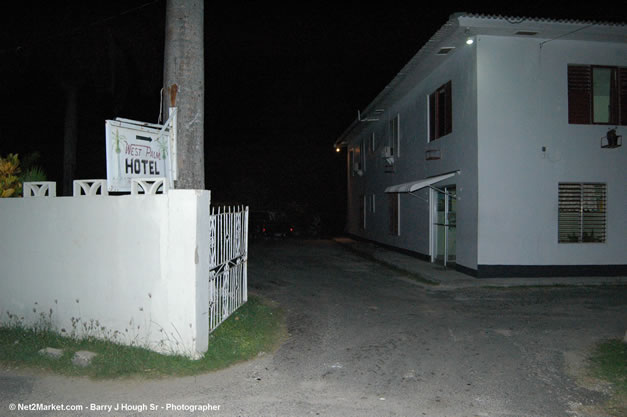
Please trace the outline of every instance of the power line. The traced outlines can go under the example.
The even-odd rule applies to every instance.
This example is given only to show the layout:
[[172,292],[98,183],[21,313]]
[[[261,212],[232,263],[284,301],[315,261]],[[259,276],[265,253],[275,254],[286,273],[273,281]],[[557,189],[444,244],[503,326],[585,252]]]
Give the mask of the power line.
[[38,44],[49,42],[53,40],[57,40],[62,38],[73,37],[87,29],[98,26],[145,8],[162,1],[163,0],[154,0],[123,11],[80,26],[75,27],[69,30],[60,33],[43,36],[38,39],[32,40],[10,47],[5,47],[0,50],[0,54],[11,52],[21,53],[26,47],[31,47]]

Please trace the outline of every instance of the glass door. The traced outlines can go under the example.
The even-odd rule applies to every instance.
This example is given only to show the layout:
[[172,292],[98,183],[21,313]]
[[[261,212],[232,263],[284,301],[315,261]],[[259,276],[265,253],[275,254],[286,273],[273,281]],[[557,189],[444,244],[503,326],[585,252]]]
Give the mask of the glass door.
[[432,228],[432,261],[447,266],[455,263],[456,259],[456,189],[455,184],[438,189],[432,190],[432,198],[435,199],[433,208],[434,212]]

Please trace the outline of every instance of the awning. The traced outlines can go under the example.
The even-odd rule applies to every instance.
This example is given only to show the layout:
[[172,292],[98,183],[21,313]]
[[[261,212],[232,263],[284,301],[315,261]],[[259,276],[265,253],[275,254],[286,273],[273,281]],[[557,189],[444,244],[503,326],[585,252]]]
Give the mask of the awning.
[[459,171],[449,173],[440,175],[411,182],[390,186],[385,189],[385,193],[411,193],[418,190],[432,185],[443,180],[451,177],[457,174]]

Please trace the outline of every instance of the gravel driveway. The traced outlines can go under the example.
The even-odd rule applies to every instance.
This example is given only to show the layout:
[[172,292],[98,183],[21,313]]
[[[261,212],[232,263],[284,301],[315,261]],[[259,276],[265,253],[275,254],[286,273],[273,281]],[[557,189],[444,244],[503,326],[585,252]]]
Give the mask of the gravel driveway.
[[[287,312],[289,339],[273,354],[265,354],[255,360],[215,373],[201,376],[148,381],[132,380],[96,382],[85,379],[42,375],[27,371],[0,371],[0,415],[15,416],[181,415],[190,416],[488,416],[547,417],[585,416],[607,398],[606,387],[582,376],[582,359],[595,342],[607,338],[622,337],[627,327],[627,287],[472,288],[444,291],[414,284],[399,272],[362,258],[332,241],[279,240],[253,243],[250,247],[249,290],[279,302]],[[9,412],[9,403],[81,404],[84,411]],[[127,405],[127,410],[89,410],[90,405]],[[219,405],[219,409],[190,411],[191,405]],[[130,405],[147,405],[146,411]]]

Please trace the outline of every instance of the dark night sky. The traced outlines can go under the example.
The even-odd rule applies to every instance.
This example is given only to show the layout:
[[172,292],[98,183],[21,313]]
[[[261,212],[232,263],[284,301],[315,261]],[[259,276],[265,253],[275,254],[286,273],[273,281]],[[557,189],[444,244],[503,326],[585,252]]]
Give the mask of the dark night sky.
[[[427,6],[419,2],[359,4],[329,7],[321,4],[271,5],[259,3],[215,6],[208,2],[205,9],[206,113],[205,123],[206,183],[216,201],[238,201],[260,206],[279,206],[294,200],[321,212],[337,212],[343,218],[344,156],[333,151],[332,143],[365,107],[452,13],[459,11],[517,16],[627,21],[625,9],[617,12],[596,1],[590,6],[563,3],[531,2],[490,5],[468,2],[443,2]],[[50,180],[62,180],[64,95],[68,85],[79,85],[79,133],[77,178],[105,178],[104,119],[120,117],[157,122],[162,74],[164,24],[164,1],[131,1],[84,2],[79,7],[69,2],[22,1],[14,12],[4,13],[0,19],[0,70],[3,98],[0,102],[0,155],[38,151]]]

